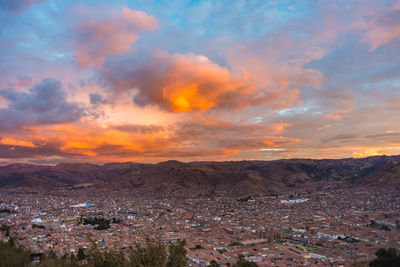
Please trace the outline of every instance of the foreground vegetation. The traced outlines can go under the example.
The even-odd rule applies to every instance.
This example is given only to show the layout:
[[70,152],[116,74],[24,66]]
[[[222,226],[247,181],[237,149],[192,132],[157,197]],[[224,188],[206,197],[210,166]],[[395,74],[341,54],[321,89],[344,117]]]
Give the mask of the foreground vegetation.
[[[11,236],[8,242],[0,242],[0,267],[31,267],[35,266],[48,267],[145,267],[149,266],[154,267],[183,267],[188,265],[185,246],[186,240],[176,242],[171,244],[167,247],[159,241],[146,240],[145,244],[136,243],[135,248],[130,248],[125,254],[121,251],[114,251],[102,252],[97,249],[94,243],[91,249],[87,250],[79,248],[77,255],[64,255],[60,257],[53,253],[43,255],[42,262],[39,264],[30,263],[31,252],[23,248],[15,246],[14,240]],[[368,264],[372,267],[396,267],[400,266],[400,256],[393,247],[388,249],[379,249],[376,253],[377,258]],[[240,255],[238,261],[231,267],[258,267],[256,263],[250,262]],[[213,267],[223,266],[212,260],[211,265]],[[3,231],[8,229],[2,229]]]
[[[162,242],[147,240],[144,245],[137,243],[135,247],[124,253],[121,251],[99,252],[94,245],[90,250],[79,249],[77,255],[64,255],[60,257],[53,253],[44,255],[42,263],[38,265],[30,263],[30,252],[20,247],[16,247],[12,238],[8,242],[0,243],[0,267],[31,267],[35,266],[48,267],[145,267],[149,266],[154,267],[182,267],[187,266],[186,249],[185,250],[186,240],[171,243],[167,248]],[[237,267],[255,267],[259,265],[247,261],[240,255],[238,263],[232,266]],[[215,261],[212,266],[220,266]]]
[[[167,249],[161,242],[156,242],[147,240],[144,246],[138,243],[126,255],[121,251],[100,252],[94,245],[90,250],[79,249],[77,256],[73,255],[63,255],[61,258],[52,253],[44,255],[42,263],[39,266],[48,267],[72,267],[76,266],[85,267],[141,267],[149,266],[162,267],[178,267],[187,265],[186,252],[185,246],[186,242],[185,240],[170,244]],[[13,239],[10,239],[10,241],[5,243],[0,243],[0,267],[38,266],[37,264],[30,264],[30,252],[22,248],[15,246]]]
[[380,248],[376,253],[377,258],[374,260],[370,262],[369,266],[372,267],[399,267],[400,265],[400,253],[398,254],[394,248],[390,248],[386,249]]

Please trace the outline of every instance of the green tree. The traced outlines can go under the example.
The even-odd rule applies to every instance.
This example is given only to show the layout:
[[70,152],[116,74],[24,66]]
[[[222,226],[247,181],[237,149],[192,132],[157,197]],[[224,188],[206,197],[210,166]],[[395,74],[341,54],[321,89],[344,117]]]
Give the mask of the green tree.
[[237,267],[258,267],[258,265],[256,263],[247,261],[243,255],[238,255],[238,259],[239,258],[237,262],[232,266]]
[[[137,243],[135,248],[129,253],[129,259],[120,251],[114,251],[102,252],[97,249],[95,242],[93,242],[92,248],[86,251],[82,247],[78,251],[78,256],[65,254],[61,258],[52,252],[44,255],[42,263],[37,266],[44,267],[149,267],[182,267],[187,266],[186,257],[185,240],[174,243],[169,246],[169,254],[167,254],[165,245],[159,241],[152,241],[148,239],[143,247],[140,243]],[[34,266],[29,263],[30,252],[20,247],[16,247],[11,237],[10,241],[5,243],[0,243],[0,267],[23,267]]]
[[380,248],[376,253],[377,258],[374,260],[370,262],[369,266],[374,267],[399,267],[400,265],[400,254],[398,254],[394,248],[390,248],[388,249]]
[[7,225],[3,224],[0,229],[4,232],[6,237],[9,237],[10,233],[10,227]]
[[131,251],[129,257],[131,267],[144,267],[148,266],[161,267],[166,267],[167,257],[165,246],[160,242],[153,242],[149,239],[146,240],[146,244],[143,248],[140,243],[136,243],[135,248]]
[[83,261],[81,260],[85,259],[85,252],[83,248],[79,248],[78,251],[78,252],[77,256],[79,261]]
[[88,265],[91,267],[130,267],[129,263],[125,258],[122,252],[117,252],[113,251],[101,253],[98,251],[91,251],[87,256]]
[[9,239],[8,243],[11,247],[15,247],[15,239],[13,237],[9,237]]
[[[29,260],[30,252],[23,249],[23,248],[16,248],[13,242],[6,242],[4,243],[0,243],[0,267],[17,267],[26,266],[29,262]],[[14,239],[9,239],[12,240]]]
[[214,260],[213,259],[210,263],[210,267],[219,267],[220,265]]
[[169,247],[169,253],[167,265],[169,267],[182,267],[187,266],[186,251],[185,247],[186,243],[186,240],[182,240],[175,243],[171,243]]
[[[50,254],[45,255],[43,262],[38,266],[42,267],[81,267],[83,266],[79,265],[77,261],[72,256],[70,257],[67,256],[59,258],[58,256],[53,253],[48,253]],[[33,266],[31,267],[36,266],[38,265],[31,265]]]

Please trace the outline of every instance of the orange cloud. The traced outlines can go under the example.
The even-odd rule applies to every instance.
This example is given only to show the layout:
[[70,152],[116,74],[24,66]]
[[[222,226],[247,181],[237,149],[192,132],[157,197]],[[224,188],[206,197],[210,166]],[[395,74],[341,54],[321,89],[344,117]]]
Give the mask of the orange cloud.
[[321,131],[325,129],[327,129],[331,127],[331,124],[325,124],[327,125],[323,125],[323,126],[318,128],[318,129],[316,130]]
[[347,110],[341,110],[337,111],[334,112],[330,113],[329,113],[325,115],[325,118],[332,120],[341,120],[345,114],[349,113],[349,111]]
[[128,53],[130,51],[131,47],[139,38],[139,34],[144,31],[154,30],[158,24],[157,20],[152,16],[142,11],[130,9],[124,6],[120,12],[114,12],[108,19],[102,20],[92,20],[85,24],[81,24],[78,30],[79,32],[79,37],[76,54],[77,61],[81,67],[85,67],[94,66],[99,68],[103,65],[105,58],[109,55],[120,55]]
[[212,108],[227,107],[242,107],[250,105],[255,105],[268,102],[267,96],[262,94],[251,80],[248,73],[244,71],[237,73],[233,73],[227,68],[219,65],[211,61],[206,57],[202,55],[188,54],[168,54],[164,52],[157,51],[153,56],[148,65],[135,67],[129,66],[125,66],[128,64],[115,65],[104,73],[105,78],[116,92],[133,89],[137,89],[137,93],[134,99],[135,103],[140,106],[152,105],[156,105],[167,111],[174,112],[187,112],[208,110]]
[[287,123],[281,123],[277,124],[273,124],[268,126],[269,129],[272,130],[272,133],[275,134],[281,133],[284,129],[291,126],[291,124]]
[[212,156],[216,158],[243,152],[266,148],[275,148],[300,143],[299,139],[273,135],[289,125],[283,124],[265,125],[216,120],[209,118],[196,118],[196,119],[167,126],[155,125],[110,125],[106,126],[93,122],[87,121],[79,123],[44,127],[39,134],[44,136],[35,136],[36,132],[31,132],[30,136],[26,135],[24,139],[19,139],[11,136],[0,140],[0,158],[34,158],[38,156],[44,157],[48,156],[52,157],[57,156],[66,159],[72,159],[90,161],[123,161],[134,160],[147,161],[164,160],[169,158],[190,159],[197,159]]
[[29,141],[24,140],[20,140],[12,138],[7,138],[7,137],[5,138],[1,138],[0,140],[0,144],[4,145],[17,146],[33,147],[37,147],[38,146]]
[[275,109],[287,108],[301,103],[301,90],[308,88],[321,88],[324,78],[320,71],[303,67],[311,61],[320,58],[322,52],[315,52],[313,48],[296,61],[297,54],[281,58],[277,55],[288,53],[293,49],[298,50],[293,40],[289,40],[277,38],[277,47],[287,47],[289,42],[290,49],[282,51],[268,47],[268,52],[257,53],[262,48],[257,48],[255,53],[251,52],[254,48],[245,46],[228,52],[227,66],[219,65],[203,55],[197,55],[192,53],[184,54],[171,54],[161,51],[157,51],[149,58],[136,58],[136,62],[130,58],[116,59],[103,69],[103,79],[115,96],[128,92],[136,91],[134,102],[140,106],[155,106],[170,112],[190,112],[220,109],[237,109],[252,106],[267,105]]

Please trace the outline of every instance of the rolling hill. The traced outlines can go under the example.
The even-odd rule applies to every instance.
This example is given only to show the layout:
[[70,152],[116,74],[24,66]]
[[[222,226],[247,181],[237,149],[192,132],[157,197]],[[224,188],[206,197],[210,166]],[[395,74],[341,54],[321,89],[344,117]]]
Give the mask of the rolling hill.
[[21,188],[25,187],[41,189],[68,187],[89,183],[95,188],[105,190],[127,190],[154,193],[161,195],[174,193],[186,195],[200,195],[224,192],[235,194],[244,194],[270,192],[299,187],[306,187],[319,182],[335,182],[339,181],[355,185],[400,184],[400,156],[378,156],[359,159],[325,159],[321,160],[309,159],[297,159],[266,161],[195,162],[185,163],[177,161],[168,161],[155,164],[146,164],[129,162],[125,163],[111,163],[100,165],[86,163],[60,164],[53,166],[22,164],[16,164],[0,167],[0,188]]

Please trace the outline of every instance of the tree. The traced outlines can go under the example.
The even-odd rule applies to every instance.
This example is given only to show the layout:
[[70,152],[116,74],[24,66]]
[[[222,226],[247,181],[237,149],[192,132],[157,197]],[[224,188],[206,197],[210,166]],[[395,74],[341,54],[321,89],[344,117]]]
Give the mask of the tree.
[[160,242],[153,242],[148,238],[146,241],[146,246],[144,247],[141,246],[140,243],[136,243],[135,248],[130,252],[129,258],[131,266],[136,267],[143,267],[147,266],[162,267],[166,266],[167,259],[167,255],[165,250],[165,246]]
[[10,227],[7,225],[3,224],[0,229],[1,229],[1,231],[5,232],[5,236],[8,237],[9,237],[10,233]]
[[78,252],[77,256],[79,261],[83,260],[84,258],[85,260],[85,252],[83,248],[79,248],[78,251]]
[[386,249],[382,248],[376,252],[377,259],[374,260],[370,262],[369,266],[374,267],[396,267],[400,266],[400,254],[397,254],[396,250],[393,248]]
[[13,237],[9,237],[9,239],[8,243],[10,247],[15,247],[15,239]]
[[[29,257],[30,253],[22,248],[19,248],[15,247],[14,243],[8,242],[4,242],[6,243],[0,243],[0,267],[15,267],[26,266],[29,262]],[[13,240],[12,238],[9,240]]]
[[185,247],[186,243],[186,240],[182,240],[175,243],[171,243],[169,247],[169,254],[167,266],[170,267],[182,267],[187,266],[186,251]]
[[51,252],[49,254],[45,255],[43,262],[39,265],[37,266],[44,267],[78,267],[80,266],[76,260],[76,256],[72,254],[69,258],[68,254],[64,254],[67,255],[60,258],[58,256]]
[[88,265],[91,267],[126,267],[130,266],[128,262],[125,258],[121,251],[119,252],[113,251],[101,253],[97,251],[91,251],[87,256]]
[[[148,239],[143,247],[140,243],[137,243],[135,248],[129,253],[129,259],[120,251],[116,250],[106,252],[102,252],[97,249],[94,242],[92,248],[85,250],[79,247],[77,255],[72,254],[64,254],[61,258],[51,252],[44,255],[42,263],[38,266],[43,267],[145,267],[149,266],[156,267],[183,267],[187,266],[186,257],[186,249],[183,247],[187,244],[185,240],[174,243],[169,246],[169,256],[167,253],[165,245],[160,241],[152,241]],[[30,252],[21,247],[16,247],[11,237],[8,242],[0,243],[0,267],[18,267],[29,266],[30,256]],[[83,258],[86,260],[82,262]]]
[[258,267],[258,265],[256,263],[247,261],[243,255],[238,255],[238,259],[239,258],[235,265],[232,266],[236,267]]
[[213,259],[210,263],[210,267],[219,267],[220,265],[214,260]]

